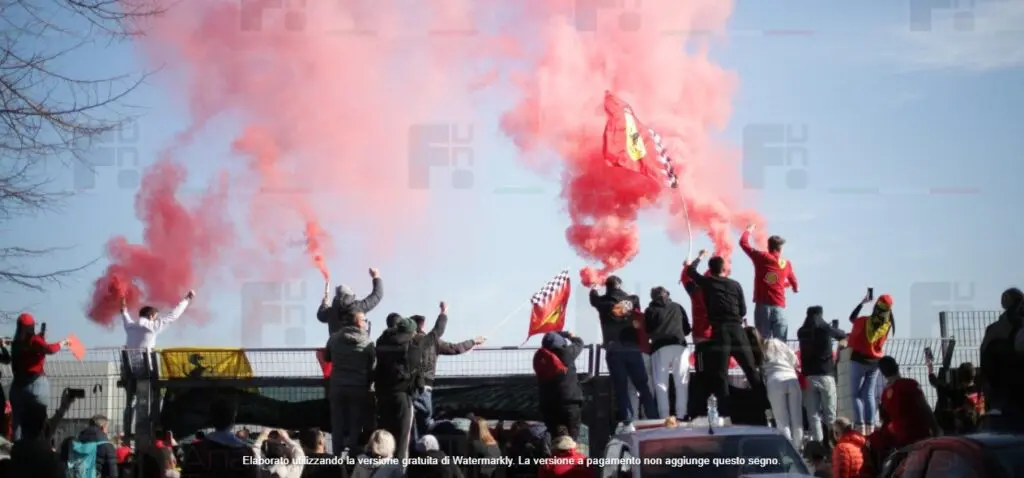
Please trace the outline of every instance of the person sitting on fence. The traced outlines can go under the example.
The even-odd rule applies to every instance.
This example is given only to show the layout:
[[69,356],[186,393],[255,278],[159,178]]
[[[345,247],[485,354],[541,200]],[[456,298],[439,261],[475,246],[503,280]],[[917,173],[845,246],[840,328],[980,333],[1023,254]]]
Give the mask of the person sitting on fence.
[[181,475],[190,478],[261,478],[260,468],[252,465],[252,458],[255,456],[249,443],[239,438],[231,431],[235,424],[237,409],[232,403],[220,398],[212,404],[210,411],[210,422],[215,430],[208,434],[205,440],[194,443],[189,447],[182,462]]
[[116,448],[107,435],[109,422],[108,417],[101,415],[95,415],[89,420],[89,424],[75,439],[66,441],[62,446],[61,456],[67,461],[68,478],[118,478],[119,472]]
[[352,317],[356,312],[369,313],[379,304],[383,297],[382,282],[377,268],[370,268],[369,273],[372,279],[372,290],[370,294],[362,299],[357,299],[352,289],[344,285],[339,285],[336,289],[334,298],[328,305],[328,291],[326,290],[322,301],[317,312],[317,318],[319,322],[328,324],[328,333],[332,335],[348,324],[352,323]]
[[569,332],[548,332],[543,336],[541,348],[534,353],[533,368],[539,384],[539,402],[541,406],[541,414],[548,431],[552,433],[560,426],[565,427],[571,437],[578,437],[582,420],[582,406],[584,399],[575,363],[584,346],[582,340]]
[[1024,373],[1020,373],[1024,366],[1024,292],[1017,288],[1010,288],[1002,293],[1001,302],[1004,311],[996,322],[987,327],[980,349],[981,361],[981,381],[983,385],[986,406],[990,416],[998,416],[989,422],[994,428],[1017,432],[1024,429]]
[[331,336],[327,343],[324,356],[332,365],[328,389],[331,421],[333,454],[340,456],[345,448],[354,450],[358,447],[366,414],[374,412],[368,407],[370,401],[369,397],[375,359],[375,346],[368,334],[364,312],[358,312],[352,315],[352,321]]
[[196,295],[192,289],[185,296],[169,313],[161,315],[158,309],[148,305],[141,308],[137,320],[132,318],[127,308],[127,301],[125,297],[121,296],[121,313],[123,327],[126,335],[125,354],[122,358],[122,375],[121,380],[126,392],[125,408],[123,414],[123,432],[130,437],[133,433],[133,426],[135,415],[137,384],[137,379],[142,376],[145,371],[146,357],[156,346],[156,338],[163,329],[181,317],[185,312]]

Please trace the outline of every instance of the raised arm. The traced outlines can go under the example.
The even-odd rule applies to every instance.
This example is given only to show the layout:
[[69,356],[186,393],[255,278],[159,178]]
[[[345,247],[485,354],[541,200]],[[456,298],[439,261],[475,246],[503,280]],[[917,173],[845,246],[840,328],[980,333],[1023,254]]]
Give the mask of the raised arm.
[[589,292],[589,297],[590,305],[596,308],[600,307],[601,303],[601,295],[597,290],[592,288]]
[[379,304],[382,299],[383,295],[382,281],[380,277],[377,269],[373,268],[369,272],[372,278],[372,290],[370,294],[361,300],[356,301],[355,305],[357,310],[368,313],[374,309]]
[[850,314],[849,319],[851,323],[855,322],[858,317],[860,317],[861,311],[863,307],[864,303],[862,302],[857,305]]
[[761,255],[761,251],[754,248],[750,245],[750,236],[752,232],[753,226],[749,226],[741,235],[739,243],[740,247],[746,255],[752,259],[756,259]]
[[126,328],[130,326],[135,324],[135,322],[132,318],[128,310],[126,298],[122,297],[121,300],[121,307],[120,311],[123,325]]
[[569,332],[563,332],[562,335],[568,339],[569,343],[566,347],[569,356],[574,362],[582,352],[584,345],[582,339]]
[[689,265],[685,270],[686,277],[690,279],[690,281],[698,287],[701,287],[705,285],[708,279],[704,276],[697,272],[697,268],[703,258],[699,256],[698,258],[691,263]]
[[447,304],[443,300],[440,304],[440,312],[429,334],[439,341],[444,334],[446,330],[448,322],[447,310]]
[[47,355],[53,354],[59,352],[63,346],[63,342],[51,343],[47,343],[44,338],[38,335],[31,337],[29,344],[29,348],[39,353]]
[[184,313],[190,305],[191,301],[194,297],[194,291],[189,291],[185,298],[181,301],[169,312],[160,316],[154,321],[153,328],[153,332],[158,332],[163,328],[179,319]]

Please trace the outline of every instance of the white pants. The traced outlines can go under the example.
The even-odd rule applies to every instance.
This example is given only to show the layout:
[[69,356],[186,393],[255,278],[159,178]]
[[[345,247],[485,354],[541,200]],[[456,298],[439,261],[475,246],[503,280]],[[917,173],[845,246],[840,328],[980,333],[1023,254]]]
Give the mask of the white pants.
[[[635,416],[639,418],[642,410],[639,407],[639,394],[634,383],[629,379],[628,384],[629,394],[632,410],[634,410]],[[651,382],[651,354],[642,354],[648,378],[648,385],[650,386]],[[657,417],[645,417],[644,418],[648,419]]]
[[669,396],[669,379],[673,380],[676,393],[675,409],[677,417],[681,418],[687,415],[689,372],[690,367],[689,362],[691,350],[682,345],[668,345],[660,348],[654,352],[651,359],[653,372],[654,392],[658,407],[660,417],[664,418],[669,416],[670,411]]
[[802,394],[798,379],[794,378],[780,381],[768,381],[766,385],[768,398],[777,428],[781,430],[786,438],[790,440],[799,450],[802,445],[803,435]]

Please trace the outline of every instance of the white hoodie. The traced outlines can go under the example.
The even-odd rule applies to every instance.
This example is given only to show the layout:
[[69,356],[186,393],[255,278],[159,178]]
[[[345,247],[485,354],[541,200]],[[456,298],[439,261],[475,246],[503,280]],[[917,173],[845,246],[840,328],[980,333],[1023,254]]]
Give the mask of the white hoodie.
[[798,379],[797,370],[798,358],[792,349],[785,343],[777,339],[772,338],[765,341],[764,348],[765,361],[762,368],[766,382],[779,382],[789,380],[794,380]]

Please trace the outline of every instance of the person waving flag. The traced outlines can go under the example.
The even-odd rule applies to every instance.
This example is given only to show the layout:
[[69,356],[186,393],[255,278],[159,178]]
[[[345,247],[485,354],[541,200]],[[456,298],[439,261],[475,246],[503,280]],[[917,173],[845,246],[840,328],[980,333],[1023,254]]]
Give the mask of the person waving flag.
[[604,156],[610,164],[637,172],[656,180],[663,180],[670,188],[678,188],[678,182],[673,161],[667,152],[661,140],[661,136],[653,129],[647,127],[637,118],[632,107],[609,91],[606,91],[605,104],[607,119],[604,135]]

